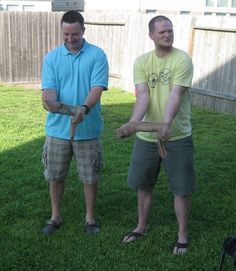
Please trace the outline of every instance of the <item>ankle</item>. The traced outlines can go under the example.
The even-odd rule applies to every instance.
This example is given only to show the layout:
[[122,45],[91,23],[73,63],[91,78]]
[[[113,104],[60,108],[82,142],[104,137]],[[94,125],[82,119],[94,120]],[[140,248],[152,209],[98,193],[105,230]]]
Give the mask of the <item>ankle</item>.
[[181,243],[187,243],[188,239],[188,237],[186,233],[179,233],[178,236],[178,242]]
[[59,214],[59,216],[53,216],[52,214],[51,220],[52,220],[56,222],[61,223],[62,222],[62,218]]
[[86,215],[85,218],[86,223],[89,224],[94,224],[95,222],[94,218],[90,216]]
[[145,226],[138,225],[134,231],[135,232],[141,233],[145,233],[147,231],[147,227]]

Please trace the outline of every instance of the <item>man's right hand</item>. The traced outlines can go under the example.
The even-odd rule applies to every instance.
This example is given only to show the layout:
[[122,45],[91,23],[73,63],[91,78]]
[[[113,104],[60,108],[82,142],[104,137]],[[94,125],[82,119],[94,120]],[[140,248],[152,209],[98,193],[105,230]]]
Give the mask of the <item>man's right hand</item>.
[[116,130],[116,136],[119,138],[126,138],[130,136],[135,133],[136,133],[136,126],[132,124],[132,121],[131,121],[127,123],[126,123],[120,127],[120,128]]

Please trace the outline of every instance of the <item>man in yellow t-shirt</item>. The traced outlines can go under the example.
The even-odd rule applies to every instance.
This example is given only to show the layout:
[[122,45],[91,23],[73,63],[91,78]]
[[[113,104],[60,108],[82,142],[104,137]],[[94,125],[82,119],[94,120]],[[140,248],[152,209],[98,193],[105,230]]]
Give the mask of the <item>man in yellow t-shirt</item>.
[[[190,110],[190,89],[193,73],[193,67],[191,59],[188,54],[172,46],[174,37],[172,23],[166,16],[155,16],[149,23],[149,36],[154,43],[156,49],[137,58],[134,64],[134,80],[137,97],[130,120],[131,124],[134,121],[146,121],[163,122],[168,124],[161,129],[159,137],[164,142],[167,152],[166,158],[161,158],[157,151],[157,137],[155,133],[151,132],[138,132],[136,140],[134,145],[128,177],[128,183],[129,187],[137,191],[138,203],[138,210],[139,218],[137,227],[129,234],[124,237],[123,242],[130,243],[145,235],[147,230],[148,217],[152,206],[153,198],[153,189],[156,183],[160,170],[161,163],[163,163],[167,176],[170,189],[174,196],[174,208],[178,224],[178,238],[173,250],[173,254],[181,254],[187,252],[188,242],[187,228],[190,208],[190,197],[195,189],[194,156],[194,148],[191,133]],[[124,128],[125,125],[118,130],[118,134],[122,137],[129,137],[132,133],[131,129],[127,132]]]

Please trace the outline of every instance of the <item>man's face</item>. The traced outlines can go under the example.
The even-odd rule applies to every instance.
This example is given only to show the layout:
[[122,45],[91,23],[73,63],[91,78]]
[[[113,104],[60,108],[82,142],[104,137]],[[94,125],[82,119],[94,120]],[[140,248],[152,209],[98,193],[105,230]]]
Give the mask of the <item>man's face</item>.
[[83,43],[83,40],[84,30],[78,22],[72,23],[67,23],[63,22],[61,26],[61,29],[64,41],[69,51],[73,52],[77,52],[81,47]]
[[149,35],[150,38],[154,41],[155,45],[156,46],[164,49],[171,48],[173,43],[174,37],[173,28],[172,24],[168,21],[167,20],[165,21],[155,22],[155,28],[154,32],[150,32]]

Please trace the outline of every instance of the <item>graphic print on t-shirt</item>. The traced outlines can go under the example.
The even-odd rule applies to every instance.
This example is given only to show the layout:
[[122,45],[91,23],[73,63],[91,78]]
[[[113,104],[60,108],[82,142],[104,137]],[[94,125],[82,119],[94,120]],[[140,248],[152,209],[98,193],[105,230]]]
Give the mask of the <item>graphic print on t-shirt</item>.
[[163,85],[168,85],[171,81],[171,71],[168,69],[163,69],[159,74],[158,76],[156,73],[151,73],[148,77],[148,81],[150,85],[151,88],[155,88],[155,87],[158,82],[162,84]]

